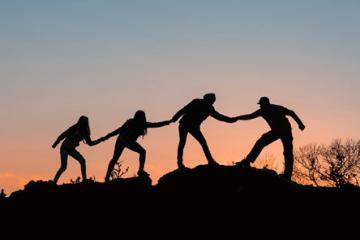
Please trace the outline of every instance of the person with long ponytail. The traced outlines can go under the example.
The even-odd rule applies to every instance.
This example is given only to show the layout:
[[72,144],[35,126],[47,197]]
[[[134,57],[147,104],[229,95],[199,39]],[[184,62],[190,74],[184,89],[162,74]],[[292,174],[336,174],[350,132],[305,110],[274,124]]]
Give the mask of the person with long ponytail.
[[85,181],[87,180],[86,167],[86,163],[85,159],[76,149],[81,141],[83,141],[90,146],[96,145],[96,144],[100,143],[100,140],[92,141],[90,136],[91,134],[88,117],[84,116],[81,116],[76,124],[72,126],[60,135],[56,140],[52,146],[54,149],[62,141],[63,141],[60,148],[61,161],[61,165],[56,174],[53,180],[56,184],[62,174],[67,168],[68,156],[72,157],[79,162],[81,166],[82,180]]
[[114,136],[119,135],[116,142],[113,156],[108,166],[108,169],[105,178],[106,182],[110,181],[111,176],[115,165],[122,153],[125,148],[127,148],[138,153],[139,153],[139,168],[137,172],[138,176],[150,176],[144,169],[145,162],[146,156],[146,151],[137,141],[138,137],[146,135],[148,128],[158,128],[170,124],[171,120],[153,123],[151,122],[147,122],[145,112],[140,110],[135,113],[134,117],[126,121],[121,127],[110,133],[104,137],[98,140],[104,141]]

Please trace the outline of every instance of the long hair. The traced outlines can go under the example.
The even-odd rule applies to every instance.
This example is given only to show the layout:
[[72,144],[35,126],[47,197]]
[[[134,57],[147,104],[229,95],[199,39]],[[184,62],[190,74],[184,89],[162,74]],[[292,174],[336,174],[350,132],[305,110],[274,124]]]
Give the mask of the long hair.
[[82,136],[90,136],[91,134],[90,128],[89,125],[89,121],[88,117],[84,116],[81,116],[78,121],[77,124],[77,126]]
[[146,124],[147,122],[145,112],[141,110],[140,110],[136,112],[134,116],[134,119],[137,124],[139,124],[142,130],[142,131],[141,135],[143,136],[147,134],[147,129]]

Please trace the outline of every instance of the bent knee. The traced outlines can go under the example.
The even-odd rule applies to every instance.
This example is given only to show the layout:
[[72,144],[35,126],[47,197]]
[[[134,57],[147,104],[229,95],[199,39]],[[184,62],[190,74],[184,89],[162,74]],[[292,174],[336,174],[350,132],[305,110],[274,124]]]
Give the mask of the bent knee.
[[79,160],[79,163],[82,165],[86,165],[86,161],[83,159],[84,160]]

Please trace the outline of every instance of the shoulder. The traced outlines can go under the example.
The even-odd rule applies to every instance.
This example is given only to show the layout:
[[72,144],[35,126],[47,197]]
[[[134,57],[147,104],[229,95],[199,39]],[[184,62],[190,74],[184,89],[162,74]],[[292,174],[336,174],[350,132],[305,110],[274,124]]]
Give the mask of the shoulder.
[[288,112],[290,110],[285,107],[280,105],[271,104],[273,105],[271,105],[273,109],[284,112]]
[[122,127],[125,127],[130,126],[134,124],[134,119],[128,119],[123,125]]
[[258,116],[262,116],[264,112],[264,109],[260,109],[262,108],[259,109],[252,113],[255,115]]
[[271,109],[275,109],[279,110],[286,109],[286,108],[280,105],[272,104],[270,104],[269,107]]
[[190,104],[190,105],[201,104],[203,103],[203,100],[201,99],[195,99],[191,101]]
[[70,126],[66,132],[71,133],[72,133],[78,130],[79,128],[77,124],[72,125],[71,128]]
[[202,104],[202,100],[200,99],[195,99],[193,100],[185,106],[185,109],[192,109]]

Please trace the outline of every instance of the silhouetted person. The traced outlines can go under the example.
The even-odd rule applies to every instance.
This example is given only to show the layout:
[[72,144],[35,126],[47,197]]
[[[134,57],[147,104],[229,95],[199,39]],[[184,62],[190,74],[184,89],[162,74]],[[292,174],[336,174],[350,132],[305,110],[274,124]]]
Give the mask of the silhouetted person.
[[171,121],[175,122],[181,117],[179,128],[179,135],[180,139],[179,141],[177,158],[178,160],[177,164],[180,169],[185,168],[183,161],[183,151],[185,146],[188,133],[190,133],[200,144],[203,150],[210,165],[219,165],[213,158],[210,151],[206,141],[200,129],[201,123],[210,116],[218,120],[230,123],[236,122],[236,119],[225,116],[219,113],[214,109],[213,105],[216,100],[216,97],[214,93],[210,93],[205,95],[204,95],[203,99],[195,99],[175,114]]
[[127,148],[140,154],[139,161],[140,161],[138,173],[137,171],[138,176],[148,176],[149,174],[144,171],[144,168],[146,156],[146,152],[144,148],[140,144],[136,142],[138,137],[146,135],[147,131],[147,128],[157,128],[162,127],[171,123],[171,121],[167,121],[159,122],[155,123],[147,122],[145,112],[143,111],[137,111],[132,119],[127,120],[121,127],[105,136],[100,140],[104,141],[114,136],[118,135],[113,156],[109,164],[107,172],[105,177],[105,181],[109,181],[114,167],[116,163],[120,157],[124,149]]
[[52,146],[54,148],[63,140],[60,150],[61,158],[61,165],[55,176],[53,182],[57,183],[62,173],[66,170],[67,166],[68,158],[69,155],[79,162],[81,166],[81,170],[83,181],[86,181],[87,177],[86,172],[86,165],[84,157],[76,150],[76,148],[82,140],[83,141],[90,146],[98,144],[101,140],[92,141],[90,137],[91,133],[90,130],[88,117],[84,116],[81,116],[76,124],[72,126],[67,130],[60,135]]
[[304,131],[305,126],[295,112],[284,107],[272,104],[270,104],[270,100],[266,97],[262,97],[258,103],[260,105],[260,109],[255,112],[254,113],[237,117],[238,120],[249,120],[254,119],[258,117],[263,117],[270,126],[271,130],[263,135],[256,143],[251,151],[246,158],[242,161],[237,163],[238,166],[250,166],[250,163],[254,162],[261,152],[263,148],[275,141],[281,139],[284,148],[285,166],[285,170],[283,175],[285,178],[290,180],[292,175],[294,159],[293,152],[293,139],[291,125],[287,117],[287,116],[291,116],[297,123],[300,129]]

